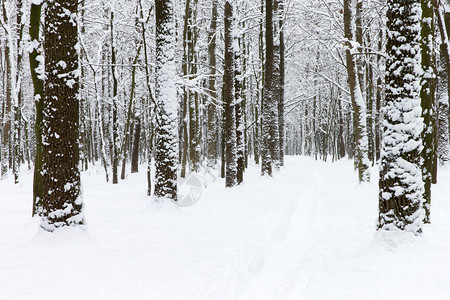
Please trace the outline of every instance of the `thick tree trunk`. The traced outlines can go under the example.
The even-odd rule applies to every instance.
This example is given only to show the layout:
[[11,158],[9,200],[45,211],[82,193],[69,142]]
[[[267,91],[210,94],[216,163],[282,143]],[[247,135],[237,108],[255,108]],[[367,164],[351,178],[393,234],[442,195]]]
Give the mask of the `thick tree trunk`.
[[441,55],[439,60],[438,79],[437,89],[438,105],[437,114],[438,112],[437,140],[438,146],[437,150],[437,154],[439,159],[439,164],[443,166],[448,164],[450,160],[449,130],[449,102],[447,70],[448,63],[444,54],[445,47],[442,43],[441,48]]
[[422,55],[421,60],[422,68],[425,72],[422,76],[421,89],[420,93],[422,110],[422,117],[424,121],[424,129],[422,132],[422,137],[424,149],[421,154],[423,159],[422,174],[425,188],[423,197],[424,199],[425,219],[425,223],[430,223],[431,193],[432,175],[436,154],[435,149],[436,145],[435,118],[435,101],[434,97],[435,91],[435,87],[434,52],[434,22],[433,9],[431,0],[421,0],[422,11],[421,52]]
[[279,158],[279,151],[277,152],[279,146],[278,135],[278,102],[277,93],[274,93],[276,87],[274,84],[274,53],[273,8],[273,0],[266,0],[266,30],[265,34],[266,46],[266,51],[264,77],[264,86],[262,110],[261,159],[262,159],[261,168],[261,174],[272,176],[272,172],[273,164],[279,164],[275,160]]
[[225,187],[234,187],[237,183],[237,169],[236,136],[236,120],[234,104],[234,83],[233,40],[233,9],[229,1],[225,1],[225,17],[224,21],[225,27],[225,68],[224,72],[225,80],[224,79],[225,87],[224,93],[225,107],[225,132],[226,154]]
[[[422,233],[423,207],[423,194],[424,190],[421,169],[421,160],[420,153],[423,149],[421,135],[423,124],[421,116],[420,99],[420,43],[420,0],[393,0],[388,2],[387,13],[387,49],[386,72],[386,99],[380,168],[379,195],[379,221],[378,228],[386,230],[404,230],[412,232],[416,235]],[[405,39],[398,39],[397,36],[403,36]]]
[[178,157],[178,133],[177,124],[178,120],[177,113],[176,69],[175,62],[175,50],[176,44],[175,37],[174,0],[155,0],[156,26],[156,91],[155,89],[157,108],[157,119],[155,131],[156,136],[155,145],[155,188],[154,195],[156,199],[169,199],[175,201],[177,200],[177,179]]
[[73,19],[77,12],[78,0],[56,0],[48,5],[46,11],[46,26],[44,47],[45,53],[45,66],[46,74],[43,116],[43,215],[41,226],[44,230],[52,231],[59,227],[84,224],[83,202],[81,195],[79,161],[79,102],[78,98],[79,88],[79,59],[76,47],[78,41],[77,34],[77,22]]
[[284,30],[284,24],[283,20],[284,16],[284,0],[279,0],[280,20],[279,19],[280,32],[279,36],[280,42],[279,51],[280,49],[280,73],[279,92],[278,115],[279,139],[279,152],[280,150],[279,162],[280,166],[284,166],[284,159],[285,137],[285,132],[284,109],[284,104],[285,82],[285,53]]

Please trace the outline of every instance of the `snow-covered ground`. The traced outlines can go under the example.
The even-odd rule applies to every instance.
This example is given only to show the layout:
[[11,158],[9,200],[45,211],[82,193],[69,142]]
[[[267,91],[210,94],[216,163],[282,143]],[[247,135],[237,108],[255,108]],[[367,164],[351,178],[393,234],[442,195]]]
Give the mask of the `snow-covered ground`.
[[154,204],[146,196],[146,176],[144,167],[141,173],[131,175],[117,185],[105,184],[103,175],[97,168],[83,174],[82,180],[86,210],[87,230],[71,229],[50,234],[39,230],[39,218],[31,218],[32,175],[25,173],[20,184],[15,186],[11,179],[0,182],[0,299],[252,299],[450,299],[450,183],[450,169],[439,170],[439,184],[433,187],[432,225],[426,225],[424,235],[418,238],[406,233],[376,232],[377,208],[377,179],[374,171],[372,183],[358,187],[352,161],[346,160],[331,164],[300,157],[288,157],[284,168],[272,178],[260,178],[258,167],[251,167],[245,175],[245,185],[226,190],[222,179],[209,183],[196,206],[180,208],[171,203]]

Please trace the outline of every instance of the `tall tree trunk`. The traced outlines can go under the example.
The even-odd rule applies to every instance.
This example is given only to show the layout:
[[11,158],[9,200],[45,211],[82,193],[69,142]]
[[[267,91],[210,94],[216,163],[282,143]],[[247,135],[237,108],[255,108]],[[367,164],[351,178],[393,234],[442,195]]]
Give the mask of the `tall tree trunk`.
[[78,141],[79,137],[79,102],[78,98],[79,88],[79,65],[77,49],[78,38],[76,17],[78,1],[74,0],[56,0],[46,6],[46,26],[44,46],[45,54],[45,65],[46,75],[43,114],[43,214],[41,226],[44,230],[52,231],[59,227],[79,225],[84,223],[83,201],[81,196]]
[[[380,152],[381,148],[381,132],[380,127],[381,123],[380,121],[382,94],[382,74],[377,75],[376,92],[376,102],[375,107],[376,105],[375,120],[375,153],[376,159],[378,162],[381,156]],[[379,34],[378,45],[378,51],[381,52],[383,43],[383,30],[380,30]],[[380,65],[381,61],[381,55],[377,55],[377,65]]]
[[[386,88],[386,103],[384,113],[382,148],[380,168],[379,195],[379,219],[378,228],[386,230],[402,230],[409,231],[417,235],[421,233],[424,213],[422,207],[424,190],[421,169],[421,160],[420,153],[423,149],[421,135],[423,123],[421,116],[420,99],[420,53],[420,0],[390,0],[387,7],[387,30]],[[403,40],[396,37],[403,36]]]
[[[182,116],[181,120],[182,130],[182,144],[183,146],[181,152],[181,177],[185,179],[188,159],[189,142],[188,121],[188,117],[190,105],[190,92],[186,84],[183,89]],[[183,76],[185,80],[190,79],[189,73],[190,71],[190,55],[192,54],[190,50],[192,41],[192,33],[190,21],[192,13],[191,0],[186,0],[185,7],[184,25],[183,34],[183,57],[182,64]]]
[[444,54],[445,48],[444,44],[441,44],[441,55],[439,60],[438,79],[437,87],[438,107],[437,111],[438,117],[437,136],[437,142],[438,144],[437,153],[439,160],[439,164],[443,166],[448,164],[450,160],[449,130],[449,108],[448,77],[447,79],[448,74],[447,69],[448,63]]
[[224,21],[225,27],[225,68],[224,72],[225,80],[224,79],[225,87],[224,93],[225,107],[225,124],[226,162],[225,187],[234,187],[237,183],[237,173],[236,128],[236,122],[235,109],[233,104],[234,102],[234,83],[233,40],[233,8],[228,0],[225,3],[225,17]]
[[[199,95],[197,91],[191,92],[190,90],[189,95],[189,159],[190,171],[194,172],[198,172],[200,168],[200,152],[201,154],[200,137],[201,133],[199,107]],[[195,0],[192,4],[189,28],[191,32],[191,40],[189,44],[189,77],[192,81],[197,75],[197,70],[198,58],[197,45],[198,33],[196,15],[196,9],[199,1]]]
[[21,144],[21,123],[22,114],[21,116],[22,102],[22,91],[21,87],[22,77],[23,38],[24,25],[25,25],[22,21],[22,1],[17,1],[16,4],[17,15],[16,18],[17,27],[16,56],[16,69],[15,86],[14,121],[14,155],[13,170],[15,182],[16,184],[19,183],[19,173],[20,165],[22,161]]
[[156,24],[156,88],[155,93],[157,106],[156,110],[157,118],[155,133],[156,133],[155,150],[155,188],[154,195],[156,199],[166,199],[177,200],[177,178],[178,156],[177,101],[176,80],[175,51],[176,46],[175,35],[174,4],[174,0],[155,0]]
[[112,115],[112,172],[113,178],[112,183],[117,185],[118,181],[118,175],[119,153],[119,140],[118,107],[118,84],[116,70],[116,54],[114,38],[114,12],[111,8],[110,17],[110,23],[111,45],[111,71],[113,82]]
[[136,55],[134,59],[132,68],[131,85],[130,98],[128,106],[127,119],[124,131],[125,140],[122,146],[122,153],[123,157],[122,160],[121,179],[124,180],[126,173],[126,166],[128,150],[128,145],[130,142],[130,138],[131,132],[130,125],[132,121],[134,96],[136,83],[136,65],[142,48],[142,44],[140,44],[137,51]]
[[217,12],[218,0],[212,0],[212,7],[210,28],[208,34],[208,52],[210,73],[209,74],[208,86],[210,99],[207,108],[208,115],[207,142],[207,167],[211,168],[215,168],[217,161],[216,149],[217,145],[216,141],[217,135],[216,125],[217,120],[215,107],[217,102],[216,79],[216,35],[218,11]]
[[280,62],[281,58],[280,45],[280,34],[281,26],[280,28],[281,13],[280,0],[273,0],[273,18],[271,22],[273,30],[272,32],[273,54],[273,71],[271,87],[272,87],[272,97],[270,105],[271,113],[271,124],[270,133],[271,137],[270,142],[270,150],[273,167],[278,171],[280,168],[280,159],[279,118],[279,107],[281,91],[280,81],[281,82]]
[[368,157],[368,142],[366,126],[366,104],[361,93],[361,89],[357,75],[357,68],[353,54],[358,49],[353,49],[352,43],[354,40],[354,36],[352,20],[353,0],[344,0],[344,26],[345,36],[348,42],[346,52],[346,57],[348,80],[352,105],[354,113],[355,126],[354,130],[355,134],[355,159],[358,170],[359,182],[366,182],[370,180],[369,164]]
[[435,90],[435,86],[434,82],[436,73],[434,69],[434,21],[433,8],[431,0],[421,0],[422,11],[421,42],[421,62],[424,73],[422,76],[420,96],[422,109],[422,115],[424,122],[424,129],[422,132],[422,137],[424,149],[422,153],[423,164],[422,169],[422,173],[424,185],[424,195],[425,223],[430,223],[430,217],[431,195],[432,172],[436,154],[435,149],[436,138],[435,129],[435,120],[434,115],[436,110],[434,96]]
[[[237,184],[243,183],[244,163],[244,127],[242,105],[243,100],[241,95],[242,91],[241,69],[240,56],[240,49],[238,40],[235,40],[233,44],[234,46],[234,104],[236,124],[236,152],[237,168],[236,170]],[[236,21],[234,19],[233,24],[237,27]],[[239,32],[239,28],[235,28],[234,31]],[[237,39],[236,35],[234,38]]]
[[[5,89],[6,96],[4,109],[3,114],[3,131],[1,160],[0,177],[2,179],[6,178],[9,170],[9,165],[11,149],[10,150],[11,140],[10,142],[11,134],[12,115],[11,113],[12,101],[13,93],[12,80],[14,80],[12,74],[11,57],[13,54],[13,49],[11,49],[12,34],[12,28],[9,28],[9,32],[6,33],[8,39],[5,43],[6,84]],[[2,1],[3,20],[4,24],[9,24],[8,15],[5,2]]]
[[273,0],[266,0],[266,19],[265,17],[266,27],[265,37],[266,45],[266,51],[264,77],[264,86],[262,110],[261,159],[262,159],[261,168],[261,174],[272,176],[272,167],[275,152],[274,145],[273,127],[278,123],[277,116],[277,112],[274,111],[275,106],[278,102],[274,94],[273,74],[274,70],[274,50],[273,27]]
[[284,14],[284,0],[279,0],[279,12],[280,18],[279,22],[280,32],[279,36],[280,42],[279,48],[280,52],[280,73],[279,92],[278,115],[279,139],[279,149],[280,153],[279,162],[282,167],[284,164],[284,159],[285,137],[285,132],[284,109],[284,104],[285,82],[285,53],[284,30],[284,20],[283,22]]
[[40,30],[41,8],[42,4],[39,5],[32,3],[30,10],[30,20],[29,31],[31,43],[33,46],[32,50],[29,55],[29,60],[31,76],[34,90],[34,98],[36,110],[35,131],[35,137],[36,141],[35,145],[36,151],[35,158],[33,184],[33,203],[32,216],[36,214],[41,215],[42,211],[42,142],[43,96],[44,83],[43,80],[43,62],[44,64],[43,56],[39,54],[40,42],[39,32]]

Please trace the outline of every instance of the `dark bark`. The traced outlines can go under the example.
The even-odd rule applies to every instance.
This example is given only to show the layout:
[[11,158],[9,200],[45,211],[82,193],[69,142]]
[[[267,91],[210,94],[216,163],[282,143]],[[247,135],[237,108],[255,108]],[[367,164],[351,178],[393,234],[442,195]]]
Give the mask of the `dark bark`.
[[134,138],[133,144],[132,157],[131,169],[131,173],[136,173],[138,172],[139,164],[139,149],[141,133],[141,121],[140,116],[135,116]]
[[207,136],[207,167],[214,168],[217,163],[216,149],[217,147],[217,132],[216,127],[217,129],[216,105],[213,101],[217,101],[216,80],[216,35],[218,11],[217,12],[218,0],[212,0],[212,7],[210,28],[208,34],[208,52],[210,73],[209,74],[208,86],[210,99],[207,108],[208,119]]
[[433,9],[431,0],[421,0],[422,12],[421,50],[422,55],[421,60],[422,67],[424,74],[422,78],[420,95],[421,99],[422,112],[422,116],[424,120],[424,129],[422,132],[422,137],[424,149],[421,154],[423,159],[422,172],[425,190],[424,195],[425,223],[430,223],[431,192],[432,176],[436,155],[435,111],[436,113],[434,96],[435,90],[434,77],[436,73],[434,65],[434,35],[434,22]]
[[235,109],[233,104],[235,95],[234,94],[234,63],[232,27],[233,19],[233,9],[229,1],[225,1],[225,17],[224,21],[225,27],[225,67],[224,71],[225,81],[224,79],[225,87],[224,93],[225,107],[225,137],[226,150],[225,158],[226,162],[225,187],[234,187],[237,183],[237,173],[236,140],[236,122]]
[[262,107],[262,133],[261,140],[262,138],[261,147],[261,174],[272,176],[272,155],[274,152],[271,146],[273,145],[272,126],[273,126],[272,122],[274,118],[273,113],[273,102],[277,100],[277,99],[273,97],[273,73],[274,55],[273,32],[273,0],[266,0],[266,15],[265,19],[266,25],[265,39],[266,43],[266,48],[264,78],[264,91]]
[[[79,88],[79,76],[77,72],[79,65],[79,60],[76,46],[78,42],[77,34],[77,23],[72,18],[76,15],[78,2],[74,0],[56,0],[52,3],[49,3],[46,10],[46,26],[44,43],[46,79],[44,89],[43,126],[43,220],[41,227],[48,231],[54,231],[57,227],[79,225],[84,223],[83,203],[81,197],[79,161],[79,102],[78,98]],[[58,76],[63,73],[66,76]]]
[[118,115],[118,83],[116,71],[116,54],[114,40],[114,13],[115,12],[111,11],[110,16],[110,23],[111,45],[111,71],[113,83],[112,116],[112,173],[113,177],[112,181],[113,185],[118,183],[118,175],[119,153],[119,145],[118,136],[119,132]]
[[280,37],[279,35],[280,41],[280,71],[279,94],[278,112],[279,142],[279,149],[280,153],[279,160],[280,165],[282,166],[284,165],[285,131],[284,108],[285,79],[285,52],[284,29],[284,24],[283,20],[284,16],[284,2],[280,1],[281,18],[280,19]]
[[[11,106],[12,96],[12,83],[11,64],[10,57],[12,49],[11,49],[8,40],[5,43],[5,51],[6,79],[5,92],[6,96],[4,109],[3,112],[3,128],[2,132],[3,136],[2,141],[1,165],[0,172],[1,179],[6,178],[9,170],[11,155],[11,148],[10,150],[11,142],[11,129],[12,121]],[[8,20],[8,16],[6,11],[5,2],[2,1],[3,20],[6,25],[9,21]]]
[[131,128],[130,130],[132,120],[134,95],[135,94],[136,78],[136,65],[142,48],[142,44],[140,44],[133,62],[131,82],[131,86],[130,97],[128,105],[127,121],[125,126],[124,131],[125,140],[122,146],[122,156],[123,154],[122,162],[121,179],[124,180],[126,173],[126,165],[128,153],[128,145],[130,142]]
[[[379,221],[378,228],[386,230],[407,230],[417,235],[422,232],[422,199],[424,191],[421,170],[421,158],[422,142],[420,134],[422,129],[422,120],[420,114],[420,74],[417,66],[420,62],[420,14],[420,0],[393,0],[388,2],[387,13],[387,39],[386,50],[387,54],[386,63],[386,91],[383,126],[382,150],[380,164],[379,195]],[[398,39],[397,34],[404,37],[404,39]]]
[[[35,46],[29,56],[30,71],[34,90],[34,98],[36,110],[35,129],[35,140],[36,138],[35,146],[36,148],[33,183],[33,203],[32,216],[36,214],[40,215],[42,211],[42,173],[41,175],[42,167],[42,122],[43,94],[44,84],[42,79],[36,71],[39,66],[39,62],[37,60],[39,53],[39,47]],[[29,32],[31,41],[36,41],[40,46],[40,37],[39,37],[41,13],[41,5],[36,5],[32,3],[30,10],[30,17]]]
[[172,0],[155,0],[156,27],[156,91],[155,89],[157,108],[156,106],[157,118],[155,133],[155,188],[154,195],[156,199],[169,199],[173,201],[177,201],[177,184],[178,152],[178,133],[177,124],[178,120],[177,111],[177,97],[175,81],[176,72],[174,55],[175,39],[174,4]]
[[[236,123],[236,151],[237,167],[236,172],[237,184],[243,183],[244,163],[244,128],[242,108],[242,82],[240,78],[241,74],[240,67],[240,49],[235,49],[234,58],[234,93],[235,99],[234,103]],[[236,40],[235,43],[239,44]]]

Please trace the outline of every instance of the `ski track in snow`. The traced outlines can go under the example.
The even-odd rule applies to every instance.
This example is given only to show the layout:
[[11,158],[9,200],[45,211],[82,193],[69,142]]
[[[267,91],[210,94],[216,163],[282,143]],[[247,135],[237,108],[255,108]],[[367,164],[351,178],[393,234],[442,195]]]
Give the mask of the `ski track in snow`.
[[171,203],[153,203],[146,196],[146,179],[145,168],[116,185],[106,184],[100,169],[92,168],[82,176],[87,222],[86,230],[70,229],[51,234],[38,230],[39,218],[31,218],[32,173],[23,172],[22,182],[15,186],[10,179],[0,182],[0,299],[309,299],[450,299],[450,188],[443,183],[450,181],[450,169],[439,170],[439,184],[433,187],[432,225],[425,225],[425,234],[421,237],[395,232],[376,232],[378,196],[376,172],[372,172],[372,183],[358,186],[351,161],[345,160],[332,164],[301,157],[287,157],[286,166],[272,178],[260,178],[258,165],[246,171],[244,185],[225,190],[222,178],[210,184],[194,207],[178,208]]

